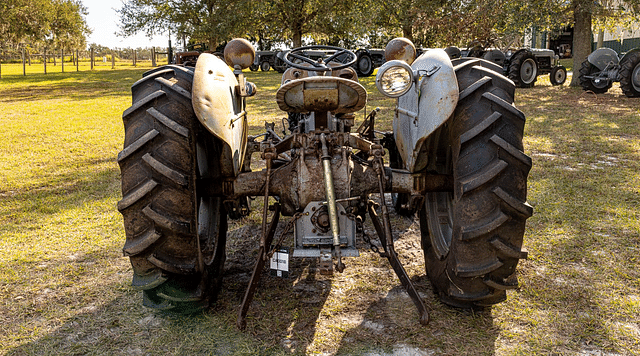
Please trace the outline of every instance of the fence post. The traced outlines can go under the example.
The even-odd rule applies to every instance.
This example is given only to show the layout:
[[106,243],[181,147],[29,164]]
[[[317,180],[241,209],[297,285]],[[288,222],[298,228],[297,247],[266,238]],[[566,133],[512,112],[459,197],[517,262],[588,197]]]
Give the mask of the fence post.
[[61,49],[61,65],[62,73],[64,73],[64,49]]
[[115,69],[115,54],[113,51],[111,54],[112,69]]
[[137,65],[137,54],[135,48],[133,51],[133,66],[136,67]]
[[76,48],[75,58],[76,70],[78,73],[79,69],[79,52]]
[[22,51],[22,60],[23,72],[23,76],[26,76],[26,62],[25,53],[25,49],[23,46],[21,53]]
[[90,62],[91,64],[90,67],[92,71],[94,68],[94,50],[95,49],[91,48],[90,55]]
[[155,47],[152,47],[151,49],[152,63],[152,67],[156,67],[156,56]]
[[46,47],[43,51],[43,56],[44,70],[44,74],[47,74],[47,64],[46,51]]

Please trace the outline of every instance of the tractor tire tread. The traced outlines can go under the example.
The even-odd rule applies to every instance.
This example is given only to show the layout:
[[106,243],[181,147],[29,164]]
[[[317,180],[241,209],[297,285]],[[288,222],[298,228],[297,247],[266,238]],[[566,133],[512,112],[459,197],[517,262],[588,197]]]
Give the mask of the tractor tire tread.
[[638,52],[628,54],[628,56],[624,58],[624,61],[620,63],[620,70],[619,74],[620,80],[620,87],[624,94],[628,97],[640,97],[640,90],[636,89],[633,84],[632,80],[632,76],[634,71],[640,64],[640,51],[636,51]]
[[[143,305],[180,312],[191,312],[201,310],[214,300],[218,292],[221,276],[209,275],[198,268],[198,249],[196,177],[198,171],[196,159],[196,138],[203,129],[195,117],[191,103],[191,84],[193,80],[193,69],[175,65],[168,65],[148,72],[132,86],[132,105],[122,114],[125,127],[125,144],[117,159],[121,169],[123,198],[118,202],[118,208],[123,215],[126,235],[123,254],[130,258],[133,269],[132,287],[143,291]],[[208,293],[196,292],[205,279],[215,281]],[[221,275],[223,268],[215,266],[215,270]],[[180,290],[176,295],[171,293]]]
[[421,213],[421,226],[427,273],[436,292],[444,303],[458,307],[473,308],[487,306],[503,301],[506,297],[504,280],[517,283],[515,268],[520,259],[527,256],[521,249],[526,219],[532,214],[532,207],[526,203],[526,180],[531,167],[531,159],[523,151],[522,140],[525,122],[525,115],[513,105],[514,83],[502,75],[493,71],[480,60],[471,60],[456,64],[455,69],[462,98],[459,102],[451,122],[443,135],[448,135],[454,164],[453,171],[455,183],[452,198],[451,244],[446,256],[439,256],[434,249],[429,229],[422,226],[436,220],[427,218],[425,208]]

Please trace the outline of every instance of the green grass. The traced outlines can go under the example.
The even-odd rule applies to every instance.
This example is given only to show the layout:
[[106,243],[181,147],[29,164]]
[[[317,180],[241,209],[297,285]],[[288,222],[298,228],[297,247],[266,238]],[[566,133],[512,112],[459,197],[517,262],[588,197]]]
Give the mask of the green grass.
[[[398,234],[397,246],[433,317],[429,327],[419,326],[415,310],[386,261],[363,247],[361,257],[346,260],[346,272],[329,277],[315,275],[313,261],[295,261],[291,279],[281,280],[265,276],[249,312],[246,332],[235,330],[236,314],[250,271],[259,229],[259,198],[250,217],[230,225],[228,271],[220,301],[210,311],[189,318],[155,313],[140,306],[140,294],[129,287],[132,270],[120,251],[125,240],[121,216],[115,208],[120,196],[119,170],[115,159],[123,140],[121,114],[131,103],[129,87],[146,69],[127,67],[78,72],[22,75],[21,65],[3,65],[0,86],[0,291],[0,354],[17,355],[189,355],[360,354],[390,352],[401,347],[446,355],[639,355],[640,343],[640,99],[625,98],[616,84],[611,92],[596,96],[571,87],[552,87],[546,77],[539,78],[535,88],[516,91],[516,105],[526,114],[525,151],[533,159],[528,198],[536,213],[528,220],[524,243],[530,258],[518,265],[521,288],[510,293],[507,302],[477,313],[454,310],[439,303],[432,294],[421,262],[418,221],[394,217],[394,232]],[[260,133],[266,119],[279,125],[282,117],[273,98],[281,76],[273,72],[247,72],[248,79],[258,84],[258,95],[248,100],[251,134]],[[378,95],[372,77],[361,80],[370,95],[368,109],[381,107],[380,130],[391,129],[393,102]]]

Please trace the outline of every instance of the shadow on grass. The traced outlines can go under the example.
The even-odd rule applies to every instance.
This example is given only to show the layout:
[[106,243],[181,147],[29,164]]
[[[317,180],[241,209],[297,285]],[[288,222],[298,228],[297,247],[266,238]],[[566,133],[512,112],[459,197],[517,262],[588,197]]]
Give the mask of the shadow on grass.
[[13,76],[1,79],[0,85],[4,86],[0,102],[10,103],[15,102],[24,102],[36,99],[64,98],[74,100],[98,99],[107,96],[120,96],[130,93],[130,86],[142,77],[142,73],[149,69],[119,69],[107,71],[97,71],[32,75],[27,77]]
[[[490,307],[480,311],[457,309],[439,303],[431,293],[424,297],[431,319],[429,326],[418,325],[418,313],[401,285],[391,289],[385,297],[376,302],[366,311],[362,322],[344,333],[337,355],[356,355],[379,356],[410,355],[494,355],[500,328],[495,327]],[[414,278],[414,283],[419,284],[428,277],[424,276],[420,278]]]
[[[637,330],[637,325],[627,322],[637,317],[637,304],[634,300],[640,291],[640,274],[636,260],[640,231],[636,222],[640,219],[640,195],[638,177],[640,154],[640,115],[638,98],[625,98],[616,85],[609,93],[597,95],[573,88],[543,87],[518,91],[519,108],[526,113],[528,121],[525,139],[529,147],[527,153],[533,157],[533,167],[529,179],[529,201],[536,211],[526,226],[531,238],[525,237],[525,244],[530,253],[519,269],[521,273],[522,291],[513,303],[520,312],[512,315],[513,323],[521,327],[521,340],[529,340],[527,347],[558,352],[601,353],[605,351],[627,354],[640,342],[638,338],[629,336],[629,330]],[[545,329],[551,338],[535,336]]]
[[[177,355],[267,355],[289,353],[293,350],[304,350],[313,339],[316,321],[331,287],[331,281],[318,279],[312,271],[316,267],[307,261],[296,263],[292,269],[294,274],[289,280],[270,277],[264,270],[262,281],[248,315],[246,332],[237,331],[235,324],[237,314],[252,268],[252,253],[247,253],[243,246],[229,256],[222,291],[218,302],[209,310],[199,314],[184,316],[150,310],[141,306],[141,293],[128,287],[131,271],[126,260],[115,255],[116,249],[77,255],[72,257],[33,263],[16,262],[3,267],[17,270],[33,270],[38,272],[11,288],[7,297],[17,301],[5,309],[4,317],[12,320],[0,335],[14,343],[20,343],[20,339],[34,339],[7,350],[7,355],[144,355],[148,354]],[[25,297],[16,294],[30,287],[36,291]],[[300,273],[309,273],[296,284],[292,283]],[[252,227],[242,230],[242,234],[254,233]],[[241,240],[243,245],[250,245],[255,239]],[[54,270],[55,276],[47,276]]]

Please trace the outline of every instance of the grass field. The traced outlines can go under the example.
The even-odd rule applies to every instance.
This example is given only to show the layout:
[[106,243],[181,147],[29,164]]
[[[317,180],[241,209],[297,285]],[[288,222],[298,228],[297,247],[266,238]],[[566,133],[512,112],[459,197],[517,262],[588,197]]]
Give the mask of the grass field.
[[[625,98],[616,84],[608,94],[595,95],[565,86],[552,88],[547,77],[540,77],[535,88],[516,91],[516,105],[526,114],[525,151],[533,160],[527,196],[536,213],[528,221],[524,245],[530,257],[518,265],[520,288],[509,293],[507,301],[482,312],[459,311],[445,306],[434,298],[420,262],[405,265],[424,297],[433,321],[426,327],[419,326],[415,310],[386,261],[363,248],[360,258],[346,259],[347,270],[330,278],[313,275],[308,262],[295,262],[291,278],[283,280],[265,276],[250,310],[246,332],[235,329],[235,318],[251,268],[250,261],[258,244],[259,212],[230,225],[227,270],[219,302],[208,312],[190,317],[161,314],[142,308],[140,294],[129,287],[132,272],[128,259],[122,257],[124,232],[116,204],[121,197],[117,155],[123,144],[122,112],[131,104],[129,86],[139,78],[146,68],[100,67],[94,71],[23,75],[21,65],[3,65],[0,83],[0,331],[0,354],[12,355],[240,355],[318,354],[368,355],[640,355],[640,99]],[[252,133],[259,133],[266,119],[278,123],[283,116],[273,98],[280,81],[278,73],[248,72],[246,77],[257,84],[259,93],[248,101]],[[418,220],[393,217],[398,250],[403,257],[421,257]],[[393,102],[379,96],[372,77],[362,80],[370,95],[368,109],[382,108],[380,129],[391,129]]]

